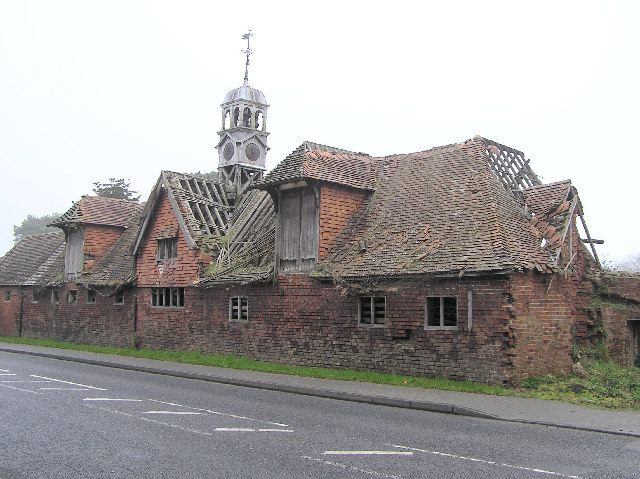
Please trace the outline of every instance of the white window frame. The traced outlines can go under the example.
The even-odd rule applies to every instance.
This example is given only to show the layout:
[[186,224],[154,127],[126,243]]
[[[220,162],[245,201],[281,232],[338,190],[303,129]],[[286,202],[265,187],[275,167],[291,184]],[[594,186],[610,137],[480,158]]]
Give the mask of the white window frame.
[[239,296],[235,297],[230,297],[229,304],[229,321],[236,322],[247,322],[249,314],[248,301],[248,297],[244,296]]
[[77,289],[69,289],[67,293],[67,302],[68,304],[72,304],[77,303]]

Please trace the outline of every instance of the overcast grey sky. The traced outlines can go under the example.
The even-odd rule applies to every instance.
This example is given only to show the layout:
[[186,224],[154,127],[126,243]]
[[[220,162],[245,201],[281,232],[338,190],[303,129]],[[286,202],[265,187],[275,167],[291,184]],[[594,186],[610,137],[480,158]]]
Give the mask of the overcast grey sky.
[[62,213],[84,194],[91,194],[93,182],[125,177],[146,198],[162,169],[187,172],[216,170],[220,106],[226,92],[241,85],[244,76],[243,35],[249,27],[254,32],[249,84],[263,91],[270,105],[268,116],[269,152],[266,165],[271,168],[304,140],[377,155],[412,152],[466,140],[478,134],[525,152],[535,172],[547,183],[569,178],[579,190],[591,236],[606,241],[597,251],[610,261],[640,252],[636,189],[639,159],[637,151],[640,73],[638,62],[640,2],[592,1],[363,1],[284,2],[144,1],[0,0],[0,160],[3,166],[0,199],[0,255],[12,247],[12,227],[30,214]]

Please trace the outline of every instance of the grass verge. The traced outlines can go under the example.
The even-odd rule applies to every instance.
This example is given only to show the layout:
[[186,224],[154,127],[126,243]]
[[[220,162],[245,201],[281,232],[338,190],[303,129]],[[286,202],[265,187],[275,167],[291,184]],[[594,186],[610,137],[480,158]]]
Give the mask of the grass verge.
[[633,409],[640,410],[640,368],[622,368],[611,362],[597,361],[584,369],[583,378],[572,375],[548,375],[530,378],[524,381],[520,387],[511,388],[435,378],[428,378],[325,368],[299,367],[259,361],[230,355],[206,355],[199,352],[187,351],[162,351],[83,345],[55,341],[18,338],[0,337],[0,342],[31,345],[134,357],[191,364],[229,368],[316,378],[363,382],[400,386],[507,396],[516,396],[543,399],[557,400],[595,407],[615,409]]

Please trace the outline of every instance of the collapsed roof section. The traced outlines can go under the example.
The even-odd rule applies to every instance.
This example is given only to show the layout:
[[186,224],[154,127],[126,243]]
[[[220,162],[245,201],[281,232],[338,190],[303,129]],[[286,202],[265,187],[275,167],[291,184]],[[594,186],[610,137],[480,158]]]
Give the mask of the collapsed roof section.
[[64,266],[65,242],[64,234],[59,231],[49,233],[24,237],[4,256],[0,260],[0,285],[7,286],[38,286],[42,287],[56,285],[62,282]]

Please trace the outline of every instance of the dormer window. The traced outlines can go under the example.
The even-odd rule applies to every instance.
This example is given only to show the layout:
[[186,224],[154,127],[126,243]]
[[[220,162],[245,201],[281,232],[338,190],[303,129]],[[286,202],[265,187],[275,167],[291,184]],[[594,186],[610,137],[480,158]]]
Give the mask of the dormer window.
[[168,261],[177,259],[178,241],[177,237],[173,237],[171,238],[166,238],[158,239],[157,256],[157,261]]

